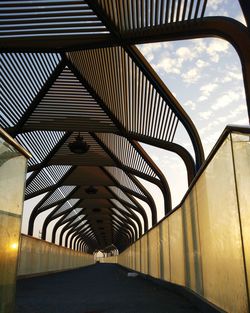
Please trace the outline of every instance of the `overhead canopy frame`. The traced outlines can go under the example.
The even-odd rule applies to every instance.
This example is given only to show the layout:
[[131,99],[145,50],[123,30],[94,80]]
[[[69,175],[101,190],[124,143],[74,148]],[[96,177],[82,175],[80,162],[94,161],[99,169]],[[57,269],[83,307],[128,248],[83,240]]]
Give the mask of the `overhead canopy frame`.
[[[33,209],[29,221],[29,234],[33,235],[35,219],[43,212],[48,212],[42,227],[42,239],[48,239],[48,226],[53,222],[52,241],[76,249],[92,252],[114,245],[120,250],[124,249],[157,222],[157,206],[149,190],[145,188],[140,179],[155,184],[163,193],[165,214],[171,211],[171,192],[163,174],[139,143],[144,143],[176,153],[183,161],[187,170],[189,184],[204,161],[204,154],[199,134],[190,118],[134,44],[212,36],[219,36],[230,41],[236,48],[241,58],[249,112],[250,104],[250,55],[249,28],[229,18],[205,16],[207,0],[192,1],[182,0],[165,1],[127,0],[41,0],[33,1],[27,0],[20,2],[9,0],[0,2],[1,13],[0,30],[0,64],[3,77],[1,126],[21,144],[34,155],[28,164],[28,173],[25,200],[43,196]],[[89,146],[89,151],[83,155],[73,154],[67,146],[79,134]],[[193,147],[194,157],[176,140],[176,134],[181,127],[185,130]],[[249,20],[249,5],[239,0],[248,24]],[[85,191],[93,185],[97,190],[96,194],[89,194]]]

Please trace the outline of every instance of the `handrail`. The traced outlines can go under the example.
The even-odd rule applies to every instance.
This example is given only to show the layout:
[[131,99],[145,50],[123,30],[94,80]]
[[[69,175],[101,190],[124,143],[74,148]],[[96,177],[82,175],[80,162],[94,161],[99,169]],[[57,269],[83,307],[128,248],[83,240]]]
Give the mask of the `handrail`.
[[28,159],[32,157],[31,153],[29,152],[20,145],[5,131],[0,126],[0,136],[7,142],[11,145],[17,150],[24,156]]

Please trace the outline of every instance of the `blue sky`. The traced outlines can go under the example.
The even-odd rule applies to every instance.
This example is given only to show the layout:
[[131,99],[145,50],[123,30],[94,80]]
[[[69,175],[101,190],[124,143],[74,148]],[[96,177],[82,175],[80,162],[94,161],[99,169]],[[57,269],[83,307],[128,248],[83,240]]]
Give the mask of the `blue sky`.
[[[248,124],[247,109],[241,69],[241,64],[237,53],[233,47],[227,41],[217,38],[208,38],[204,39],[186,40],[171,42],[167,42],[148,44],[137,46],[151,65],[183,107],[194,122],[201,137],[206,157],[216,142],[226,125],[231,124]],[[187,189],[186,171],[182,161],[174,154],[146,145],[142,145],[165,174],[171,188],[174,208],[180,202]],[[209,0],[205,16],[210,16],[221,15],[231,17],[245,24],[244,18],[237,0]],[[180,143],[193,154],[193,152],[190,142],[183,132],[177,132],[176,138],[176,142]],[[160,216],[163,216],[163,204],[161,195],[159,190],[150,184],[143,182],[152,189],[160,212]]]

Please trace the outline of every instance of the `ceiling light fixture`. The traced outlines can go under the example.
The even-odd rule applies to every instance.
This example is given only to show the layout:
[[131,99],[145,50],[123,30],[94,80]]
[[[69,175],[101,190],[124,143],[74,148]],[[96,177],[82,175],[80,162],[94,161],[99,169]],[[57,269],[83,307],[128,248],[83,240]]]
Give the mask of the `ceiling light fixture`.
[[91,194],[96,194],[98,191],[99,190],[95,187],[91,185],[90,187],[89,185],[89,187],[85,189],[86,193]]
[[68,144],[68,146],[71,152],[77,154],[82,154],[87,153],[90,147],[84,140],[83,142],[83,137],[79,135],[81,134],[79,132],[78,136],[75,137],[75,141]]

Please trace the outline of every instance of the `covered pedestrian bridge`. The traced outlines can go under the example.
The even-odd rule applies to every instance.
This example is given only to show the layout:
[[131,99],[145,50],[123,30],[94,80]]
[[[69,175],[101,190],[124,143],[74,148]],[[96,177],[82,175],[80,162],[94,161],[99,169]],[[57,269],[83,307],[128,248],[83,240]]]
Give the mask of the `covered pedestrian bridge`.
[[[207,0],[142,0],[138,1],[72,0],[53,0],[19,1],[7,0],[0,3],[1,126],[0,135],[0,313],[14,313],[16,277],[21,279],[17,285],[17,312],[122,312],[174,312],[249,312],[250,250],[249,232],[250,226],[250,128],[246,126],[227,126],[206,161],[199,134],[192,120],[135,45],[139,44],[215,36],[229,41],[235,48],[241,60],[248,113],[250,117],[250,4],[243,0],[239,1],[247,26],[231,18],[206,16]],[[144,149],[143,143],[175,153],[184,162],[189,187],[181,203],[173,209],[170,185],[161,169]],[[59,305],[52,306],[48,292],[43,301],[35,291],[40,289],[42,295],[50,284],[55,290],[61,285],[64,294],[54,296]],[[160,220],[157,202],[149,187],[152,183],[162,192],[165,218]],[[23,200],[28,206],[31,214],[23,217],[27,225],[27,234],[20,234]],[[182,132],[191,143],[193,154],[180,141],[177,132]],[[136,291],[137,287],[143,290],[137,302],[132,298],[127,288]],[[141,275],[133,280],[127,276],[128,269]],[[123,291],[125,297],[131,297],[131,307],[121,300]],[[112,303],[105,288],[119,300]],[[85,289],[85,301],[78,292],[80,288]],[[71,305],[62,306],[69,297]],[[73,288],[73,293],[67,295],[67,288]],[[52,276],[28,278],[53,273]],[[27,300],[30,292],[33,301]],[[80,297],[77,303],[76,294]]]

